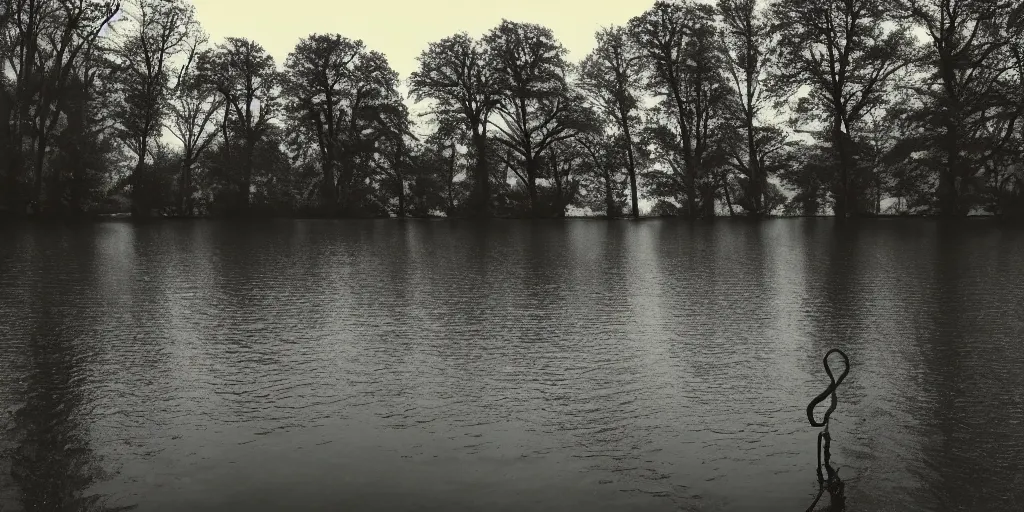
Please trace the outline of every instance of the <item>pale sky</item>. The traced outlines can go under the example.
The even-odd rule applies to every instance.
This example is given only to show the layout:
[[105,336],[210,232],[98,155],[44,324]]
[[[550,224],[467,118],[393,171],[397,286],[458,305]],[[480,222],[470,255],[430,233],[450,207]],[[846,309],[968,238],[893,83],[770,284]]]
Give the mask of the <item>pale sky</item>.
[[200,22],[215,44],[225,37],[246,37],[257,41],[272,54],[280,67],[299,39],[313,33],[337,33],[352,39],[362,39],[367,47],[384,53],[404,83],[417,67],[416,57],[432,42],[464,30],[476,38],[500,23],[501,18],[546,25],[569,51],[569,60],[579,61],[593,48],[595,32],[602,26],[625,23],[655,4],[653,0],[376,0],[193,0]]

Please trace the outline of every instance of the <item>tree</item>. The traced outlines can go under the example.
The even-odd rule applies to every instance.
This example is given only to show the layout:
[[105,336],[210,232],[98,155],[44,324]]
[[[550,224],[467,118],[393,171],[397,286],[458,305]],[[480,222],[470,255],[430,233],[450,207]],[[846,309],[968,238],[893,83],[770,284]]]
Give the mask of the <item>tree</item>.
[[[612,27],[598,31],[596,35],[597,43],[595,49],[582,61],[580,85],[600,108],[603,114],[613,120],[622,136],[623,142],[621,146],[626,155],[625,162],[630,188],[631,212],[634,217],[639,217],[639,209],[637,183],[637,166],[634,139],[635,130],[640,120],[637,114],[640,109],[638,94],[641,84],[643,65],[641,57],[624,27]],[[608,203],[608,211],[612,212],[613,204]]]
[[[397,90],[398,76],[381,53],[367,50],[361,41],[353,41],[338,35],[318,35],[314,34],[299,43],[286,62],[284,93],[290,123],[303,142],[315,145],[322,171],[321,190],[321,207],[326,212],[333,212],[339,205],[339,195],[343,212],[354,213],[356,199],[353,194],[366,180],[377,181],[387,174],[402,183],[400,167],[405,169],[408,158],[401,139],[409,130],[408,112]],[[400,203],[405,199],[401,192],[398,197]]]
[[409,182],[410,214],[417,216],[426,216],[436,211],[444,212],[448,217],[453,216],[463,200],[460,184],[456,179],[464,172],[458,145],[466,134],[460,133],[461,123],[448,123],[439,126],[423,141],[410,148]]
[[367,184],[382,185],[389,191],[395,191],[400,210],[404,210],[404,171],[408,166],[408,153],[401,139],[409,132],[408,113],[397,90],[398,76],[381,53],[366,49],[362,41],[353,41],[338,35],[314,35],[300,41],[287,60],[283,92],[289,125],[292,129],[296,144],[316,147],[316,159],[321,167],[320,204],[322,213],[354,214],[369,207],[373,209],[380,208],[364,201],[371,196],[381,196],[382,190],[373,191],[366,189]]
[[81,57],[74,66],[65,91],[58,100],[57,108],[64,117],[54,140],[54,151],[50,162],[51,176],[47,188],[51,211],[65,211],[73,215],[83,214],[87,209],[95,206],[104,193],[112,170],[121,167],[125,154],[114,129],[118,87],[117,80],[119,73],[98,41],[94,40],[83,49]]
[[200,47],[207,39],[203,36],[197,36],[192,41],[187,60],[180,70],[174,87],[169,98],[169,107],[171,116],[170,131],[182,144],[182,156],[177,205],[180,213],[184,215],[192,215],[194,211],[193,197],[195,192],[195,184],[193,174],[194,167],[218,136],[218,118],[225,103],[210,78],[199,71],[197,61],[210,60],[209,50],[200,51]]
[[410,92],[417,102],[429,99],[435,102],[434,112],[440,117],[451,119],[461,119],[470,135],[475,157],[475,164],[472,175],[474,190],[472,200],[476,215],[489,216],[491,197],[487,148],[487,132],[490,116],[498,101],[498,93],[493,72],[485,60],[486,48],[463,32],[430,44],[418,58],[419,69],[410,76]]
[[724,68],[712,6],[685,1],[671,2],[659,1],[649,10],[628,22],[632,37],[643,53],[647,63],[648,89],[662,99],[658,113],[666,130],[658,130],[661,147],[679,156],[667,162],[680,177],[685,203],[685,215],[691,217],[714,215],[714,194],[720,183],[713,171],[720,165],[721,155],[716,139],[720,134],[727,90],[722,72]]
[[362,77],[355,74],[356,62],[366,54],[362,41],[353,41],[338,35],[324,35],[314,34],[300,41],[286,60],[284,90],[288,110],[294,122],[310,133],[319,150],[323,176],[321,187],[321,206],[327,213],[337,206],[337,194],[336,167],[341,156],[345,128],[352,119],[352,109],[356,105],[359,88],[377,86],[376,82],[361,83]]
[[1002,114],[1006,99],[1000,90],[1001,82],[1013,72],[1012,44],[1024,38],[1024,26],[1020,21],[1024,8],[1021,3],[993,0],[898,0],[898,15],[921,26],[927,35],[925,62],[928,74],[916,93],[925,100],[922,106],[927,115],[922,117],[930,132],[934,151],[944,156],[938,167],[938,210],[945,215],[966,215],[973,206],[966,199],[978,185],[977,172],[989,166],[999,149],[1011,140],[1014,123],[1001,123],[1002,130],[989,130]]
[[[69,88],[77,66],[95,44],[101,32],[119,10],[119,4],[113,1],[58,2],[43,0],[8,1],[1,5],[4,9],[0,16],[0,120],[0,167],[5,173],[4,188],[6,193],[0,197],[12,209],[22,209],[27,198],[37,212],[43,199],[44,168],[54,131],[61,119],[60,100]],[[31,188],[25,189],[26,156],[32,155]]]
[[830,178],[830,174],[835,172],[829,147],[818,143],[810,144],[799,142],[794,144],[793,159],[793,164],[781,169],[778,174],[783,183],[792,188],[795,192],[784,206],[784,212],[789,215],[797,215],[816,216],[821,214],[827,200],[827,182]]
[[764,196],[769,190],[767,169],[762,163],[779,140],[781,132],[770,126],[766,126],[760,116],[772,98],[764,84],[771,65],[776,39],[769,22],[763,11],[758,9],[758,0],[719,0],[717,6],[722,26],[721,36],[725,67],[732,93],[728,102],[729,117],[743,137],[728,146],[730,165],[741,175],[742,206],[750,215],[759,216],[769,213],[764,204]]
[[491,125],[499,132],[496,140],[513,153],[522,164],[509,166],[527,189],[528,209],[533,216],[539,213],[537,180],[540,176],[540,157],[556,142],[573,137],[577,132],[588,128],[584,105],[585,101],[579,93],[570,89],[567,76],[570,67],[564,59],[566,51],[548,28],[533,24],[504,21],[483,39],[488,49],[489,63],[497,79],[500,100],[495,107],[499,119],[491,119]]
[[[581,206],[589,207],[595,211],[603,211],[606,218],[615,218],[622,214],[627,198],[624,185],[633,181],[628,174],[629,162],[626,161],[628,153],[622,150],[628,143],[623,133],[607,134],[599,130],[593,130],[581,134],[570,141],[579,149],[580,185],[583,196]],[[627,172],[623,180],[622,172],[625,168]],[[634,160],[638,160],[638,155],[634,155]],[[629,200],[636,196],[630,195]]]
[[594,157],[588,153],[581,139],[585,138],[585,133],[594,136],[599,136],[599,126],[595,121],[595,129],[576,133],[572,138],[562,139],[550,145],[543,156],[543,165],[544,175],[550,183],[554,183],[550,201],[550,213],[557,217],[564,217],[568,206],[576,205],[581,194],[583,181],[589,174],[601,172],[595,168]]
[[[995,214],[1010,218],[1024,219],[1024,37],[1015,37],[1008,48],[1013,70],[1003,81],[1004,111],[1003,122],[1009,127],[1002,130],[1007,136],[998,151],[997,156],[987,170],[990,195],[988,210]],[[1009,29],[1018,33],[1024,29],[1024,3],[1012,15],[1008,25]]]
[[198,26],[193,7],[182,0],[130,0],[125,11],[126,27],[114,50],[120,69],[121,106],[117,112],[122,140],[137,157],[137,163],[131,177],[133,215],[146,215],[148,207],[141,198],[148,195],[143,189],[144,183],[152,180],[142,177],[150,150],[150,145],[162,132],[168,111],[172,83],[171,62],[174,57],[190,49],[189,39],[195,36]]
[[416,172],[410,146],[418,142],[408,129],[408,115],[402,104],[392,112],[393,116],[383,117],[379,120],[376,129],[379,136],[375,142],[375,149],[370,161],[371,167],[382,186],[379,189],[384,202],[390,204],[389,190],[393,192],[396,203],[396,212],[398,217],[405,217],[407,213],[407,185]]
[[449,216],[454,215],[458,208],[465,201],[456,181],[460,175],[465,176],[468,171],[462,163],[463,155],[458,148],[465,145],[469,136],[463,123],[458,120],[447,117],[439,117],[437,127],[424,142],[422,146],[424,163],[424,169],[434,168],[443,189],[444,201],[443,211]]
[[810,92],[801,107],[805,115],[825,122],[829,127],[827,137],[832,147],[838,171],[832,183],[835,216],[842,218],[856,212],[858,191],[864,180],[856,176],[858,165],[854,140],[861,120],[870,112],[884,105],[888,88],[914,60],[914,45],[907,28],[902,26],[886,29],[894,21],[888,9],[888,0],[778,0],[771,5],[771,19],[780,31],[779,39],[780,59],[776,85],[791,93],[804,86],[810,86]]
[[[753,145],[749,141],[750,131],[745,129],[725,131],[723,144],[726,166],[720,176],[728,185],[723,185],[727,203],[739,206],[750,215],[759,216],[770,215],[778,204],[778,187],[767,179],[791,164],[791,151],[794,146],[787,133],[780,126],[762,125],[753,130]],[[752,158],[749,151],[752,146],[755,150]]]
[[261,45],[249,39],[229,37],[199,63],[201,72],[209,78],[224,99],[225,111],[222,126],[226,147],[230,152],[231,146],[228,128],[242,139],[240,175],[234,179],[237,196],[237,207],[243,211],[249,210],[253,181],[253,158],[256,146],[269,129],[279,107],[278,88],[280,77],[273,59]]
[[[391,67],[384,55],[375,51],[369,51],[356,67],[357,80],[360,85],[354,98],[353,109],[348,126],[348,148],[345,153],[348,164],[343,170],[343,191],[356,192],[363,182],[368,181],[377,184],[379,191],[382,180],[391,179],[392,188],[385,186],[382,191],[383,197],[389,197],[388,192],[393,190],[400,210],[404,210],[406,175],[409,156],[408,146],[415,138],[410,131],[411,125],[408,111],[397,88],[399,83],[398,74]],[[342,195],[350,204],[356,200],[355,195]]]

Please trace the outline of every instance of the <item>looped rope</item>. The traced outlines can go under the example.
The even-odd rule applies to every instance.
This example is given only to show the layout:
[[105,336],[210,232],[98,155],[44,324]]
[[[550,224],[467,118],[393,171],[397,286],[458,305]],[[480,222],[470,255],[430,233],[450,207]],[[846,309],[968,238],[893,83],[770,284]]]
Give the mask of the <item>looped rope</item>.
[[[827,389],[812,400],[807,407],[807,416],[811,426],[818,427],[827,427],[830,416],[837,406],[837,401],[836,390],[848,374],[850,368],[849,359],[845,353],[839,349],[831,349],[825,355],[823,359],[823,363],[826,372],[831,382]],[[837,353],[842,357],[845,367],[838,380],[834,376],[828,362],[828,358],[832,353]],[[816,422],[813,416],[814,409],[819,403],[823,402],[827,398],[831,398],[831,402],[829,407],[825,412],[822,423]]]
[[[819,483],[819,491],[808,511],[812,511],[826,490],[835,498],[842,495],[842,484],[838,477],[838,471],[833,469],[830,463],[830,443],[831,439],[828,426],[830,417],[837,406],[837,399],[836,390],[848,374],[850,369],[849,359],[845,353],[838,349],[830,349],[823,358],[823,364],[831,382],[827,389],[812,400],[807,407],[807,417],[812,426],[825,428],[818,434],[817,445],[817,455],[818,461],[817,472]],[[844,364],[844,370],[837,380],[833,374],[828,361],[829,356],[834,353],[838,353],[842,357]],[[831,398],[831,402],[820,423],[813,418],[813,409],[827,398]],[[823,464],[828,475],[827,479],[822,473]],[[821,459],[824,452],[824,465]]]

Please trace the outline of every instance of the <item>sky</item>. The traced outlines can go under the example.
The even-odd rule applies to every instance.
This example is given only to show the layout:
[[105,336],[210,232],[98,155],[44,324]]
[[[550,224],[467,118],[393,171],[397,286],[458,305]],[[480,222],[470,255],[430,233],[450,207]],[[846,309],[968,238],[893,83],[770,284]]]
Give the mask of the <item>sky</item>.
[[246,37],[262,44],[281,66],[299,39],[313,33],[337,33],[349,38],[363,40],[367,47],[384,53],[404,83],[417,67],[416,59],[429,43],[462,31],[478,38],[505,18],[514,21],[537,23],[550,27],[569,52],[569,60],[580,61],[594,46],[594,34],[600,27],[624,23],[654,5],[653,0],[404,0],[192,0],[199,20],[214,44],[226,37]]

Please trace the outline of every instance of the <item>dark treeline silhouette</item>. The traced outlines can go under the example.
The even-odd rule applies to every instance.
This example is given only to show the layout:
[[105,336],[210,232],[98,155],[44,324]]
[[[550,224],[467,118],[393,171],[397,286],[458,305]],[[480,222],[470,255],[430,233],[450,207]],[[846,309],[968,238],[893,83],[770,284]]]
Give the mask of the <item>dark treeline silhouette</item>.
[[477,39],[463,32],[428,44],[407,82],[412,100],[429,111],[411,115],[399,90],[401,80],[384,55],[340,34],[313,34],[300,40],[282,64],[255,41],[237,37],[209,42],[187,0],[0,0],[0,211],[12,215],[79,215],[130,211],[133,215],[488,216],[564,216],[571,210],[611,216],[641,216],[641,198],[653,205],[646,214],[699,218],[717,215],[833,214],[842,217],[888,214],[993,215],[1024,218],[1024,6],[1020,0],[779,0],[659,1],[624,25],[600,29],[593,51],[574,63],[549,28],[506,20]]

